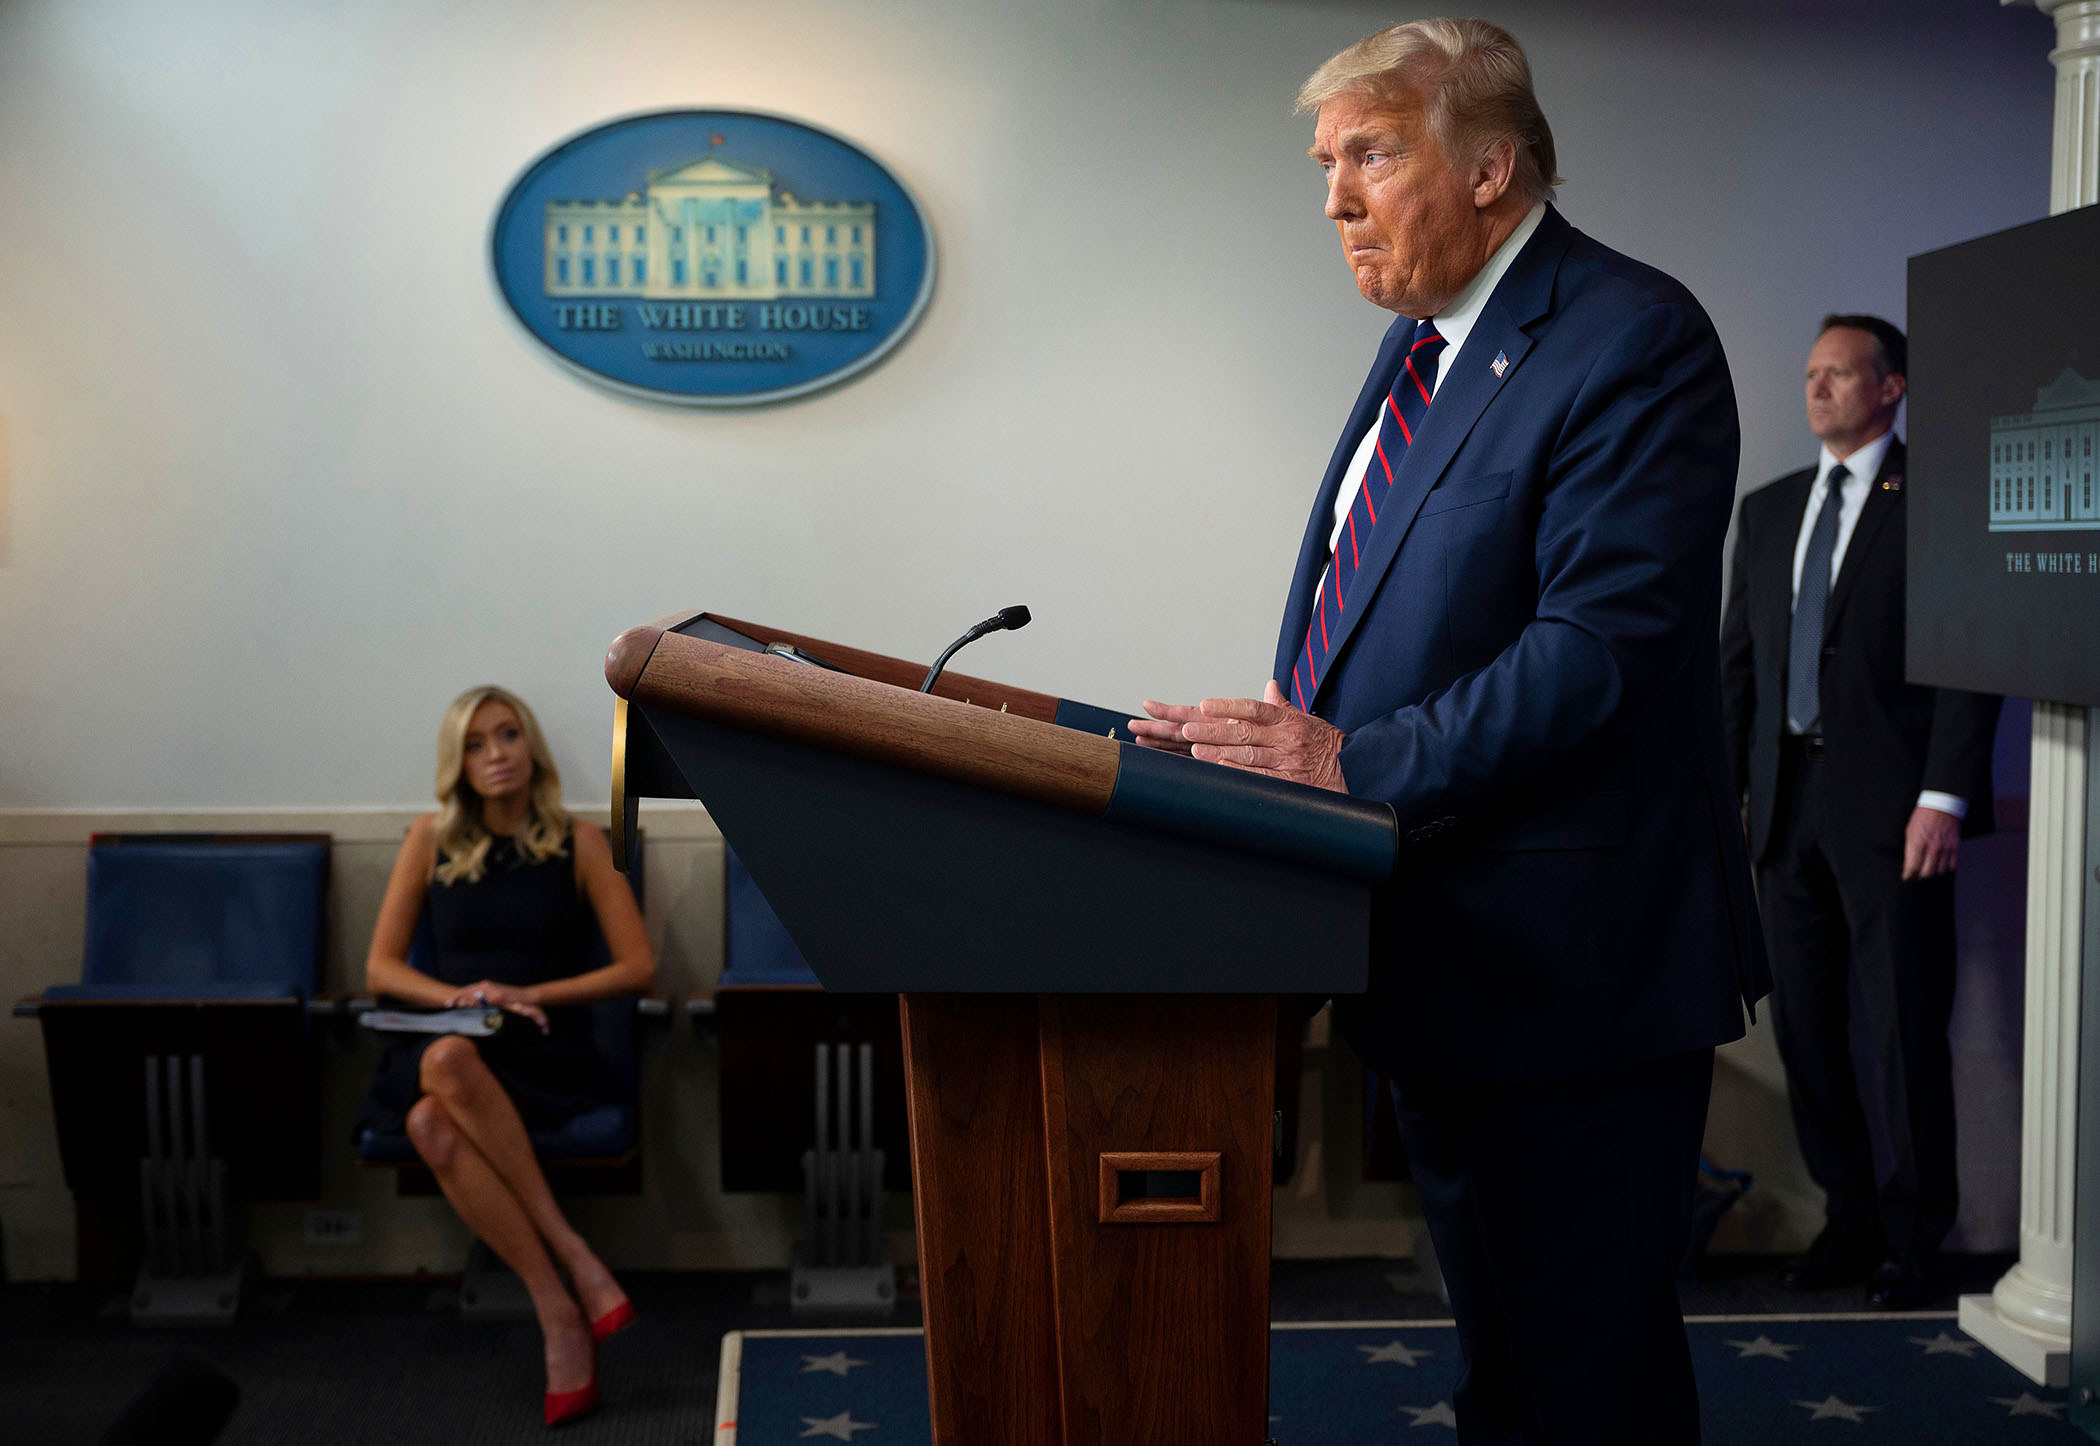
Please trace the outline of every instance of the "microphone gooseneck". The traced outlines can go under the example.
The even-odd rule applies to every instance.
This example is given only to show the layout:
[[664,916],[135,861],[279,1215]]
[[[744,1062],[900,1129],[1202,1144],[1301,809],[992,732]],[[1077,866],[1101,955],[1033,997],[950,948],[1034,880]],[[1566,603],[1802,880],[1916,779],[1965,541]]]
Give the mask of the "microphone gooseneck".
[[1016,629],[1027,625],[1032,619],[1027,606],[1013,605],[1001,609],[997,614],[974,625],[940,654],[927,673],[919,691],[929,693],[951,657],[962,647],[992,632]]

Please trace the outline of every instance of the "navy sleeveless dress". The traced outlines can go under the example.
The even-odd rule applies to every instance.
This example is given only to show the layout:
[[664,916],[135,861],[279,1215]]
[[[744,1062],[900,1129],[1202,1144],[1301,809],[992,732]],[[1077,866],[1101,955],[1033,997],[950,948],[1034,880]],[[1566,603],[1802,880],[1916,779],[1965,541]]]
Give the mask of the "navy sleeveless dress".
[[[562,852],[535,863],[525,859],[509,836],[494,837],[481,880],[430,885],[425,902],[434,946],[432,959],[418,962],[438,980],[462,986],[485,980],[523,986],[571,976],[586,969],[593,914],[576,880],[572,833]],[[545,1036],[529,1019],[507,1014],[497,1034],[473,1040],[482,1058],[516,1104],[528,1130],[554,1129],[577,1115],[616,1101],[615,1092],[592,1041],[588,1006],[547,1007],[549,1031]],[[420,1060],[436,1035],[392,1036],[357,1116],[356,1132],[401,1133],[407,1112],[421,1094]]]

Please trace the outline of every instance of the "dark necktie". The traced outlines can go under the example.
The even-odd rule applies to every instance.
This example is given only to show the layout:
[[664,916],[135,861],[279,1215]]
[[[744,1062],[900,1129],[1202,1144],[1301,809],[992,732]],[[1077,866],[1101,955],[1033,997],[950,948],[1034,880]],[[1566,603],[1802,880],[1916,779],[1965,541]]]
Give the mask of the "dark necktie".
[[1788,723],[1793,732],[1810,733],[1820,721],[1820,666],[1826,611],[1842,503],[1842,483],[1850,477],[1849,470],[1840,463],[1828,473],[1826,498],[1813,526],[1803,564],[1792,617],[1786,694]]
[[1331,561],[1320,580],[1307,636],[1292,673],[1289,692],[1293,704],[1307,712],[1327,667],[1330,637],[1336,633],[1349,604],[1351,585],[1396,473],[1431,402],[1440,354],[1447,343],[1428,318],[1417,323],[1405,361],[1385,400],[1373,454],[1336,545]]

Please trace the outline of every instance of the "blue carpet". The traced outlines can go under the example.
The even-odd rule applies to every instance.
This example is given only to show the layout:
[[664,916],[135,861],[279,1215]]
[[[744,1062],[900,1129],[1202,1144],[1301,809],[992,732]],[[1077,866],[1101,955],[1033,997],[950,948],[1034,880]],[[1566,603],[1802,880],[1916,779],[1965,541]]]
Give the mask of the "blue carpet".
[[[2040,1389],[1954,1328],[1951,1314],[1872,1319],[1755,1317],[1695,1320],[1688,1326],[1701,1390],[1706,1446],[1776,1446],[1796,1442],[1900,1442],[1907,1446],[1983,1446],[1983,1442],[2080,1444],[2087,1439],[2064,1421],[2063,1394]],[[724,1340],[719,1446],[768,1446],[808,1440],[857,1442],[861,1446],[919,1446],[930,1438],[920,1332],[740,1332]],[[1279,1324],[1271,1336],[1271,1432],[1283,1446],[1358,1446],[1391,1441],[1456,1441],[1449,1399],[1458,1367],[1455,1331],[1446,1323]],[[1602,1381],[1593,1404],[1598,1418],[1609,1421],[1615,1392],[1639,1390],[1639,1383]]]

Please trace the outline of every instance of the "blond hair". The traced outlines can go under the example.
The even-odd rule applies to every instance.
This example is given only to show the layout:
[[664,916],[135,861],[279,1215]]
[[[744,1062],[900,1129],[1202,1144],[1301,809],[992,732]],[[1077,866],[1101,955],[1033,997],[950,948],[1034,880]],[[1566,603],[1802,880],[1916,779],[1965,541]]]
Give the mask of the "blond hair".
[[527,861],[537,863],[564,852],[571,820],[563,804],[558,772],[533,712],[520,698],[502,687],[485,685],[466,690],[448,706],[440,723],[435,791],[440,807],[434,831],[440,857],[433,875],[440,884],[477,881],[483,876],[493,839],[482,819],[482,800],[464,777],[465,740],[470,722],[478,708],[489,702],[501,702],[513,710],[525,738],[533,765],[528,814],[513,840]]
[[1528,60],[1513,35],[1485,20],[1437,18],[1407,22],[1369,35],[1329,59],[1300,87],[1296,111],[1312,112],[1344,93],[1389,100],[1409,91],[1419,95],[1426,107],[1428,124],[1454,165],[1464,167],[1507,141],[1515,154],[1511,188],[1535,201],[1551,200],[1559,183],[1553,137],[1533,92]]

